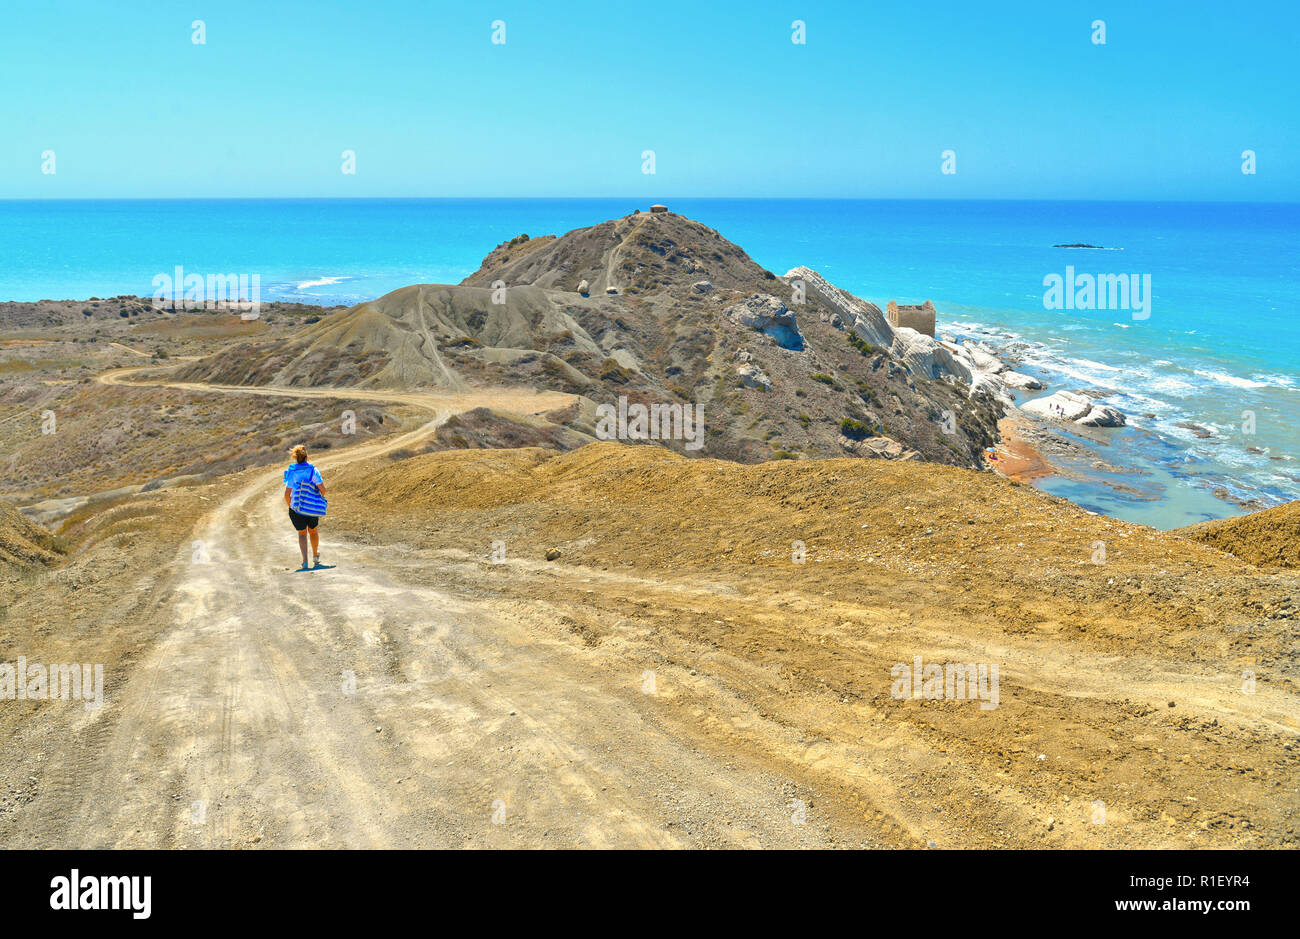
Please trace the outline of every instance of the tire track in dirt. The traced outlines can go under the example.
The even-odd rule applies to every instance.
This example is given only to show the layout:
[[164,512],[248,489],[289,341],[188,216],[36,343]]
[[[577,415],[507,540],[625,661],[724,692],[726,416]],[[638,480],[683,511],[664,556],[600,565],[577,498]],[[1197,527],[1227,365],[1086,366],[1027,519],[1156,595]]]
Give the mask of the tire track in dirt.
[[[187,563],[188,548],[177,554],[176,603],[168,613],[176,623],[120,695],[116,716],[96,728],[105,740],[99,765],[82,769],[64,788],[81,794],[80,844],[99,846],[171,844],[173,834],[184,841],[191,802],[165,797],[178,775],[191,776],[181,788],[202,795],[209,844],[230,846],[240,825],[226,813],[206,811],[231,796],[230,779],[241,767],[239,715],[253,697],[276,714],[261,716],[292,737],[299,727],[285,679],[263,632],[264,622],[252,622],[239,588],[265,582],[254,574],[259,561],[232,535],[235,512],[246,508],[256,494],[271,492],[278,503],[277,473],[264,473],[214,510],[194,531],[213,553],[208,564]],[[301,389],[218,387],[160,381],[128,381],[144,369],[116,369],[98,377],[104,385],[163,385],[187,391],[372,400],[414,405],[432,413],[434,419],[413,431],[324,458],[321,467],[335,467],[420,441],[454,413],[484,404],[535,413],[563,404],[567,396],[530,393],[494,393],[442,396],[323,388]],[[140,763],[156,763],[156,773],[140,773]],[[201,753],[208,738],[215,740],[212,754]],[[270,621],[284,612],[266,611],[261,618]],[[216,677],[204,678],[203,666],[208,665]]]
[[[1235,767],[1276,765],[1282,743],[1295,737],[1294,694],[1282,687],[1261,686],[1255,694],[1240,694],[1240,680],[1220,666],[1128,652],[1089,659],[1069,640],[1009,634],[989,624],[972,624],[968,631],[891,606],[891,598],[845,604],[740,579],[728,585],[519,558],[491,567],[463,548],[428,550],[462,592],[511,596],[525,609],[545,597],[572,620],[606,622],[593,656],[654,658],[677,694],[658,717],[678,734],[713,748],[720,760],[744,752],[789,779],[817,785],[819,811],[835,812],[841,833],[853,831],[853,817],[875,823],[885,843],[953,846],[977,832],[983,843],[1022,843],[1055,815],[1054,844],[1169,848],[1207,837],[1201,828],[1165,829],[1167,813],[1194,812],[1198,801],[1223,806],[1234,821],[1253,811],[1227,779]],[[992,713],[974,710],[974,704],[900,703],[890,695],[891,665],[921,653],[926,660],[1001,663],[1003,708]],[[1100,827],[1089,821],[1093,799],[1104,798],[1113,825]],[[1133,754],[1157,777],[1134,787]],[[1260,764],[1254,752],[1266,740],[1272,753]],[[1200,773],[1194,768],[1200,758],[1221,772]],[[789,630],[792,614],[800,617],[798,631]]]

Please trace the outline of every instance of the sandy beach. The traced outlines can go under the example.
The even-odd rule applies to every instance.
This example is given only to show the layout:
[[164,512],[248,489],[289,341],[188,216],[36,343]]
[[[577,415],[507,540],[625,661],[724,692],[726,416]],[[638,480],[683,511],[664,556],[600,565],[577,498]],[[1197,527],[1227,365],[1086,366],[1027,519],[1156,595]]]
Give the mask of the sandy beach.
[[1022,421],[1014,417],[1005,417],[998,422],[998,428],[1001,439],[995,449],[996,459],[990,459],[989,466],[1000,475],[1012,480],[1025,483],[1057,474],[1057,470],[1035,447],[1022,438]]

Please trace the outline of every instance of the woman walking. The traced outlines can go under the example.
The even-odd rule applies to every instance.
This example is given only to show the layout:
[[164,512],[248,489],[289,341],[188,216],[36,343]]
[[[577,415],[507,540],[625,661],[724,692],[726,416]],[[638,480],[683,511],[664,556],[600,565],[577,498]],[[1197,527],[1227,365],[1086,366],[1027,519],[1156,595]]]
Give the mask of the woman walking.
[[289,508],[289,518],[298,535],[303,570],[309,569],[308,558],[308,537],[310,540],[315,566],[320,567],[319,543],[317,529],[319,518],[325,514],[327,505],[323,480],[317,469],[307,461],[307,451],[305,445],[297,445],[290,451],[294,461],[284,472],[284,499]]

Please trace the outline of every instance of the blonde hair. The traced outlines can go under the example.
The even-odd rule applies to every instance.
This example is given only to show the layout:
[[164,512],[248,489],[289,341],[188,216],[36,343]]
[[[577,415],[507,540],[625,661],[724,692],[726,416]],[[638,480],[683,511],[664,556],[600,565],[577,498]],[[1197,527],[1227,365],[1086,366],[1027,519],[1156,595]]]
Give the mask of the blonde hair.
[[291,453],[292,456],[297,463],[305,463],[307,460],[307,450],[305,445],[299,444],[292,448]]

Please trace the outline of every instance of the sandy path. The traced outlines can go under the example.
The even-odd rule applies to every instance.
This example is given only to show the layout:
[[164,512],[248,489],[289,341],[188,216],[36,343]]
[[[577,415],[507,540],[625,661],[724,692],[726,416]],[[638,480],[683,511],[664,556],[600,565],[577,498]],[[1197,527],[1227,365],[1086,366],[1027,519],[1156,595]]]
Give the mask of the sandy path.
[[[285,521],[278,469],[258,474],[204,517],[174,563],[172,600],[158,612],[171,626],[102,713],[92,734],[97,754],[57,781],[71,847],[679,846],[687,844],[812,846],[825,843],[820,825],[793,825],[783,781],[717,762],[649,721],[640,671],[614,675],[587,660],[579,650],[498,604],[450,596],[426,575],[419,586],[394,576],[403,564],[381,551],[340,542],[322,525],[324,571],[296,572],[296,545]],[[190,391],[397,401],[427,408],[434,420],[410,433],[323,457],[318,463],[327,479],[342,464],[411,445],[455,412],[482,405],[531,414],[551,410],[566,396],[525,392],[437,396],[338,389],[245,388],[164,383]],[[122,384],[135,368],[101,375],[106,384]]]
[[622,287],[614,283],[613,276],[621,254],[621,250],[628,238],[644,225],[648,216],[641,216],[632,222],[622,234],[618,243],[609,253],[605,267],[603,284],[598,285],[599,291],[603,293],[609,287],[616,287],[621,293]]

